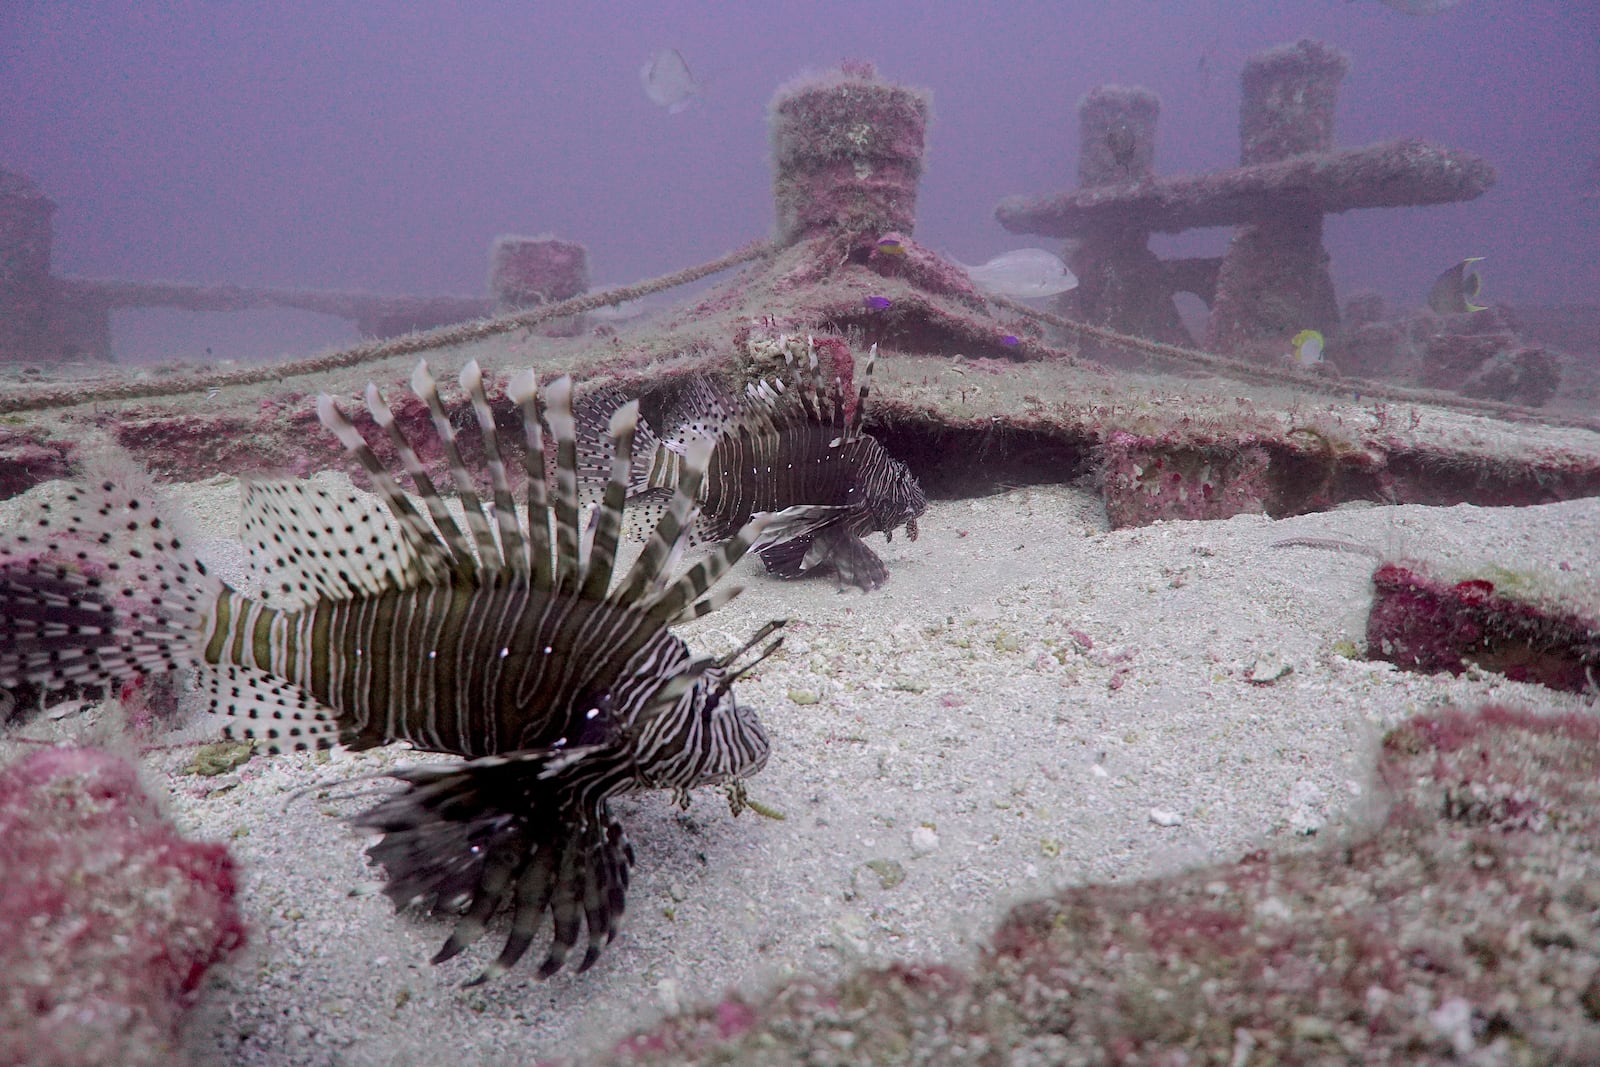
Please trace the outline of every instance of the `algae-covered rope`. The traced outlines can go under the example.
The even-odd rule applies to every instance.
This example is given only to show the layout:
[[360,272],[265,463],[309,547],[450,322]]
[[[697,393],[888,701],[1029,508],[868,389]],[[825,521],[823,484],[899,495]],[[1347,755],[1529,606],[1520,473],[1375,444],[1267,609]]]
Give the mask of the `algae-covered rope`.
[[1179,364],[1204,367],[1232,379],[1292,387],[1339,397],[1353,392],[1363,399],[1422,404],[1513,421],[1524,421],[1600,432],[1600,421],[1575,415],[1558,415],[1518,405],[1429,390],[1409,388],[1356,377],[1331,377],[1242,360],[1204,351],[1146,339],[1050,313],[1004,297],[989,296],[990,302],[1013,312],[1123,350],[1137,352]]
[[392,338],[371,340],[350,348],[293,361],[157,382],[140,382],[95,388],[63,387],[21,396],[0,397],[0,415],[93,403],[157,398],[259,383],[336,370],[401,355],[408,355],[478,340],[632,300],[686,284],[772,254],[775,247],[768,241],[756,241],[716,260],[636,284],[603,290],[512,314],[464,322]]

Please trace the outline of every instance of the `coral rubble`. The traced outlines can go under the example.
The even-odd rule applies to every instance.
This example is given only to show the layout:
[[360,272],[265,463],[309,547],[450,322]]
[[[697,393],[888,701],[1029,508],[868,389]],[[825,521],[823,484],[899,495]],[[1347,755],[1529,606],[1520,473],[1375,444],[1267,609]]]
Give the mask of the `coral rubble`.
[[0,772],[0,976],[0,1062],[73,1067],[117,1064],[126,1067],[174,1063],[181,1021],[208,969],[243,944],[245,930],[235,905],[236,873],[228,852],[220,845],[190,842],[180,837],[139,784],[135,767],[123,760],[91,749],[41,750]]
[[671,1064],[1113,1063],[1135,1065],[1256,1063],[1401,1064],[1590,1062],[1600,1040],[1600,726],[1592,717],[1545,715],[1493,706],[1470,712],[1451,709],[1413,720],[1385,737],[1376,777],[1389,794],[1389,811],[1375,830],[1309,853],[1253,852],[1239,859],[1145,882],[1077,887],[1014,909],[970,971],[944,965],[903,965],[857,971],[834,983],[797,977],[758,997],[738,996],[667,1020],[621,1044],[606,1061],[660,1067]]

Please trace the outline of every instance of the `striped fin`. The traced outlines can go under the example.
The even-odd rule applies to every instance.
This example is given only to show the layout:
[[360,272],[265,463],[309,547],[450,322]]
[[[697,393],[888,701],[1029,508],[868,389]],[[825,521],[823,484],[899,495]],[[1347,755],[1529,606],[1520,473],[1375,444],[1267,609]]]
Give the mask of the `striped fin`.
[[426,361],[422,359],[414,370],[411,380],[412,390],[426,403],[449,466],[451,478],[463,507],[465,518],[477,548],[478,564],[481,570],[492,574],[504,569],[504,563],[478,496],[472,476],[466,467],[458,446],[454,428],[444,408]]
[[330,748],[341,738],[336,713],[314,699],[300,687],[265,671],[236,664],[201,667],[197,672],[196,685],[209,702],[209,713],[229,719],[223,730],[229,738],[252,741],[266,753]]
[[794,356],[790,351],[785,339],[780,339],[785,355],[785,361],[795,378],[796,388],[794,392],[807,418],[812,421],[820,421],[821,417],[816,404],[820,399],[820,370],[813,339],[809,346],[809,356],[810,378],[806,377]]
[[507,384],[507,395],[522,411],[526,446],[524,463],[528,486],[528,538],[534,588],[549,591],[553,584],[551,557],[550,509],[548,505],[542,423],[538,411],[538,387],[535,372],[529,368],[514,376]]
[[[630,400],[618,387],[606,386],[585,393],[574,401],[577,447],[577,471],[581,505],[598,505],[610,478],[614,451],[610,429],[611,415]],[[633,463],[628,485],[629,496],[670,482],[653,480],[651,471],[674,453],[663,446],[650,423],[641,416],[636,421],[633,445]]]
[[577,459],[576,427],[571,404],[572,384],[570,377],[563,376],[550,384],[544,391],[546,414],[556,444],[555,494],[554,505],[556,564],[552,588],[558,590],[576,588],[583,574],[580,553],[576,463]]
[[861,436],[865,411],[878,351],[877,344],[873,343],[870,348],[861,377],[856,402],[844,440],[853,442]]
[[476,564],[465,536],[444,504],[424,466],[404,434],[376,386],[369,382],[366,388],[365,399],[369,412],[379,426],[385,430],[403,465],[413,481],[417,494],[422,500],[437,531],[435,539],[440,541],[449,554],[451,567],[458,575],[468,580],[476,580]]
[[610,597],[611,603],[630,604],[647,595],[667,573],[666,566],[682,550],[683,540],[691,535],[690,520],[698,506],[697,500],[714,444],[710,438],[698,438],[687,446],[679,480],[667,509],[647,541],[643,550],[616,591]]
[[517,576],[526,577],[529,573],[528,549],[522,534],[505,464],[500,449],[494,415],[483,386],[481,370],[476,360],[471,360],[461,370],[459,383],[470,399],[479,427],[494,496],[494,508],[502,552],[506,564]]
[[421,563],[407,540],[395,541],[383,516],[365,505],[354,495],[343,497],[303,482],[245,481],[242,514],[242,540],[265,590],[276,600],[302,609],[321,599],[343,601],[359,595],[376,595],[389,588],[412,588],[421,582]]
[[[317,412],[320,423],[338,438],[348,454],[360,464],[367,473],[373,488],[385,501],[399,528],[401,539],[417,559],[424,581],[440,581],[454,564],[454,559],[432,528],[410,502],[399,485],[380,462],[364,437],[328,394],[320,394],[317,401]],[[372,406],[376,388],[368,384],[368,405]]]
[[156,506],[153,492],[139,471],[105,468],[83,483],[68,488],[62,500],[42,502],[28,518],[0,532],[0,689],[29,682],[51,690],[72,683],[108,685],[147,674],[173,671],[199,661],[208,617],[224,587],[184,546],[179,535]]
[[[673,622],[698,616],[694,613],[682,615],[686,608],[692,610],[693,603],[706,593],[754,544],[768,520],[766,513],[755,515],[729,539],[723,542],[692,568],[643,606],[652,616]],[[707,608],[701,614],[713,609]]]
[[632,474],[633,437],[639,414],[639,404],[635,399],[617,409],[610,418],[609,432],[613,447],[611,474],[596,516],[595,533],[580,595],[590,600],[604,600],[610,588],[628,483]]
[[357,826],[380,831],[385,835],[367,851],[388,873],[384,891],[398,907],[420,905],[438,910],[465,906],[465,913],[434,959],[435,964],[453,957],[484,935],[490,917],[508,895],[513,906],[512,928],[503,950],[469,986],[493,980],[512,968],[529,949],[547,911],[553,916],[553,940],[538,975],[542,978],[559,971],[587,926],[587,950],[578,970],[589,967],[614,935],[624,909],[634,853],[605,802],[582,802],[573,797],[573,786],[593,769],[563,750],[531,750],[444,767],[428,766],[402,769],[394,775],[411,786],[353,820]]

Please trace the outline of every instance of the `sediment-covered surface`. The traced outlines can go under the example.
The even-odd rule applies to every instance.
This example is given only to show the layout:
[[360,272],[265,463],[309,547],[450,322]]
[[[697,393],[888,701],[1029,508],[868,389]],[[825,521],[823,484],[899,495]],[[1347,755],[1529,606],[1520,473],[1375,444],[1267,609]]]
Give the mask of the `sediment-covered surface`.
[[[186,773],[206,728],[139,741],[178,745],[142,756],[165,783],[176,824],[188,837],[226,842],[239,863],[250,947],[208,984],[186,1042],[202,1064],[510,1063],[610,1055],[617,1042],[669,1011],[725,1002],[731,989],[756,1006],[766,989],[793,978],[830,984],[867,965],[940,965],[966,983],[1010,906],[1088,883],[1127,883],[1209,862],[1232,865],[1259,848],[1299,855],[1374,833],[1397,795],[1373,768],[1384,731],[1446,707],[1494,702],[1590,718],[1589,696],[1558,693],[1477,671],[1427,677],[1359,659],[1375,561],[1349,552],[1270,548],[1283,537],[1337,538],[1445,568],[1490,556],[1592,585],[1600,573],[1600,540],[1572,535],[1600,525],[1600,501],[1514,509],[1364,506],[1276,521],[1261,515],[1110,531],[1099,496],[1082,488],[1038,487],[933,503],[918,539],[881,547],[893,579],[874,595],[837,594],[826,580],[779,584],[742,563],[743,598],[682,632],[698,652],[726,651],[769,617],[794,618],[786,648],[739,687],[740,698],[759,708],[775,742],[771,764],[752,783],[752,796],[787,818],[731,817],[718,794],[702,794],[685,814],[655,795],[621,807],[640,855],[620,937],[592,971],[537,982],[526,967],[483,989],[462,990],[496,940],[435,969],[426,963],[450,930],[446,921],[395,915],[382,895],[349,896],[378,882],[342,817],[367,806],[370,784],[290,796],[305,785],[383,770],[405,753],[261,758],[212,776]],[[1398,999],[1385,1012],[1440,1012],[1442,1040],[1464,1031],[1486,1045],[1506,1031],[1478,990],[1525,988],[1524,975],[1483,973],[1468,990],[1422,1002]],[[173,502],[196,518],[206,555],[224,574],[238,573],[234,484],[174,486]],[[28,747],[19,737],[112,736],[113,713],[90,711],[13,726],[0,751],[8,760]],[[1213,875],[1190,875],[1175,892],[1184,907],[1232,908],[1235,890],[1208,896]],[[1115,931],[1114,888],[1072,898]],[[727,1008],[733,1037],[756,1034],[757,1009]],[[1453,905],[1443,893],[1413,898],[1420,921]],[[1557,876],[1527,875],[1528,892],[1565,893]],[[1282,900],[1295,916],[1314,913],[1310,895]],[[1165,891],[1125,888],[1127,901],[1145,892],[1158,916]],[[847,1038],[822,1035],[837,1060],[848,1061]],[[1106,1027],[1126,1017],[1127,1003],[1105,1002]],[[1520,838],[1508,836],[1495,862],[1512,863]],[[927,993],[926,1020],[944,1012]]]

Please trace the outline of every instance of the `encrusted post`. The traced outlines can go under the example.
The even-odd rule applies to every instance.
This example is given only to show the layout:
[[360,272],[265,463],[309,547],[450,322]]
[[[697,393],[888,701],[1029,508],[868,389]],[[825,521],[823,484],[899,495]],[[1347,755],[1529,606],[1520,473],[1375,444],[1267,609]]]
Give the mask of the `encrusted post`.
[[[533,237],[506,235],[496,239],[492,246],[489,289],[497,313],[505,313],[572,298],[588,291],[590,282],[586,247],[548,235]],[[554,336],[569,336],[582,329],[582,316],[574,316],[552,321],[540,327],[539,333]]]
[[56,207],[28,177],[0,169],[0,360],[21,361],[52,360],[58,357],[57,345],[53,343],[54,287],[51,271],[52,216]]
[[[1149,231],[1130,218],[1105,218],[1086,228],[1081,238],[1069,244],[1068,263],[1080,284],[1058,298],[1059,309],[1068,317],[1173,344],[1193,344],[1173,302],[1174,288],[1168,270],[1148,246]],[[1161,100],[1146,88],[1108,85],[1093,89],[1078,102],[1080,144],[1078,176],[1081,187],[1126,186],[1154,177],[1154,145]]]
[[[1221,266],[1207,332],[1208,349],[1269,357],[1282,354],[1275,347],[1307,327],[1331,334],[1339,324],[1339,313],[1323,241],[1323,204],[1285,194],[1270,217],[1242,225],[1231,240]],[[1331,151],[1338,86],[1348,68],[1348,56],[1319,42],[1303,39],[1294,44],[1270,49],[1249,59],[1243,73],[1240,118],[1241,162],[1246,165],[1271,163],[1305,153]]]
[[840,69],[792,82],[778,89],[770,108],[778,239],[783,245],[829,231],[856,236],[874,236],[891,231],[909,235],[914,230],[917,188],[922,166],[930,97],[926,91],[880,82],[870,64],[849,64]]

